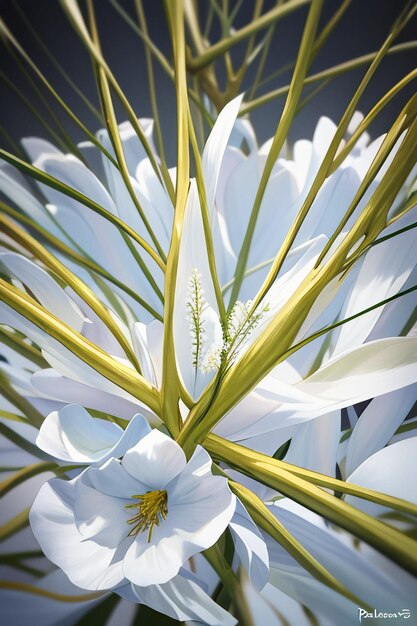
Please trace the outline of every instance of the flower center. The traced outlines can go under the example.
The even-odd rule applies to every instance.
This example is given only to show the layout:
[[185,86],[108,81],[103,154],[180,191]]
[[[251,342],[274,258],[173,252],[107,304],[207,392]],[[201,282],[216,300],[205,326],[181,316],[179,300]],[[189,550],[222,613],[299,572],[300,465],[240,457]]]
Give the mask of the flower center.
[[134,536],[141,532],[148,530],[148,543],[150,542],[154,525],[159,526],[162,520],[166,519],[168,511],[167,503],[168,499],[166,490],[157,490],[143,494],[130,496],[134,499],[139,501],[132,504],[125,505],[125,509],[138,509],[138,513],[126,522],[134,527],[128,532],[128,536]]

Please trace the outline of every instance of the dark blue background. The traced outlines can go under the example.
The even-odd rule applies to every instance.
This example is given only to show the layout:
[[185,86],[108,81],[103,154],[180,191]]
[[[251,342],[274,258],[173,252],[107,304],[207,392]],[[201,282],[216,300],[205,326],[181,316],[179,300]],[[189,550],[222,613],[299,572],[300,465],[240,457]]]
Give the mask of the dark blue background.
[[[96,90],[89,57],[65,16],[57,0],[0,0],[0,13],[25,49],[42,69],[60,94],[91,130],[97,130],[98,122],[63,79],[34,41],[16,9],[16,4],[20,7],[57,59],[90,99],[97,103]],[[353,0],[343,19],[314,63],[311,72],[315,72],[346,60],[378,49],[398,14],[405,4],[404,0]],[[96,9],[104,54],[139,116],[151,116],[144,52],[142,43],[117,13],[107,0],[96,0]],[[297,116],[291,132],[291,138],[310,137],[318,117],[325,114],[337,121],[365,70],[360,68],[335,80]],[[270,72],[295,57],[307,11],[307,7],[302,7],[278,24],[265,71]],[[416,66],[417,50],[386,57],[358,107],[365,113],[388,88]],[[37,135],[47,137],[46,131],[6,85],[2,84],[1,107],[1,124],[15,140],[24,135]],[[172,83],[155,63],[157,79],[158,98],[170,165],[175,162],[175,101]],[[171,51],[162,0],[143,0],[151,36],[169,58]],[[261,142],[273,134],[283,103],[282,98],[256,111],[252,117]],[[3,50],[0,60],[0,68],[37,108],[39,102],[9,54]],[[414,82],[386,108],[373,126],[372,135],[379,135],[385,130],[415,89]],[[51,104],[75,140],[83,139],[82,133],[56,104]],[[253,9],[253,0],[244,0],[235,25],[239,27],[250,21]],[[417,20],[415,16],[399,38],[398,42],[416,39]],[[340,0],[325,0],[322,19],[324,25],[340,4]],[[135,19],[133,0],[121,0],[120,4]],[[276,87],[289,82],[288,72],[270,85]],[[200,0],[199,5],[204,12],[210,0]],[[264,3],[265,11],[276,3],[271,0]],[[123,111],[119,106],[118,115],[120,121],[126,118]],[[235,59],[241,55],[242,46],[234,50]],[[7,142],[1,136],[0,141],[5,147]]]

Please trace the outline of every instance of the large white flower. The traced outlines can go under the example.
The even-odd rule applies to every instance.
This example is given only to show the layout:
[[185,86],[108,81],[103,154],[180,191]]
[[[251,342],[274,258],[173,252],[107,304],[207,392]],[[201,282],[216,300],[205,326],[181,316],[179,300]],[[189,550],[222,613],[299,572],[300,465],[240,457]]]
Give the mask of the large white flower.
[[86,589],[110,589],[129,582],[140,587],[166,583],[172,579],[191,556],[213,545],[224,531],[232,517],[235,507],[235,498],[231,493],[225,479],[211,474],[211,459],[203,449],[198,448],[188,464],[181,448],[163,433],[154,430],[144,437],[124,455],[121,462],[111,457],[102,467],[91,467],[71,481],[52,480],[41,488],[32,508],[30,518],[33,530],[46,555],[64,570],[72,582]]

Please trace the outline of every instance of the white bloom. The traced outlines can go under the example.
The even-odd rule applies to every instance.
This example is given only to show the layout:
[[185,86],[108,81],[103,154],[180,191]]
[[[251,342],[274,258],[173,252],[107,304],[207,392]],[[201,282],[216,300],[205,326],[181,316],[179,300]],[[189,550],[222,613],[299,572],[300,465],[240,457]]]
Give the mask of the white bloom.
[[188,464],[181,448],[164,434],[154,429],[125,454],[121,462],[111,458],[100,468],[91,467],[70,482],[54,479],[42,487],[32,508],[30,517],[32,528],[46,555],[66,573],[72,582],[86,589],[110,589],[129,582],[140,587],[166,583],[171,580],[190,557],[214,544],[228,525],[235,508],[235,498],[230,492],[225,479],[211,474],[211,458],[199,447]]

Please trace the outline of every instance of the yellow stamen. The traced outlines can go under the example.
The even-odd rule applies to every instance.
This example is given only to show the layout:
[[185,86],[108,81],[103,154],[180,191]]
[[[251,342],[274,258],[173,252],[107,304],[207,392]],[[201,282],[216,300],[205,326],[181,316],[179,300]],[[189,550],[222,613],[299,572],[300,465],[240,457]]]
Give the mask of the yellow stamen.
[[132,498],[139,501],[132,504],[125,505],[125,509],[136,508],[140,510],[136,515],[127,521],[128,524],[134,524],[134,527],[129,532],[128,536],[133,536],[148,529],[148,543],[150,542],[154,525],[159,526],[161,521],[166,519],[168,511],[167,502],[167,492],[164,490],[156,490],[145,494],[133,495]]

